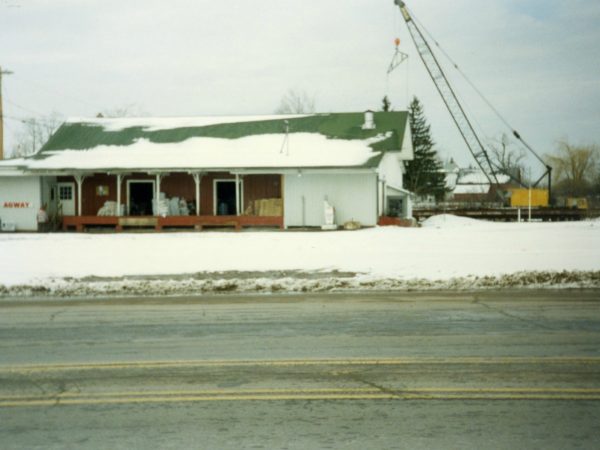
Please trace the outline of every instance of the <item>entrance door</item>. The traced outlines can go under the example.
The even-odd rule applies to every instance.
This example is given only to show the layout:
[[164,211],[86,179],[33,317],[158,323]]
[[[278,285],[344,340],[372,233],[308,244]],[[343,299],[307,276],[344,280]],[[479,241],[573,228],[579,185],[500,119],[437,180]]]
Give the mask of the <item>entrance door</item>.
[[214,215],[237,215],[236,206],[236,187],[235,180],[215,180],[214,189]]
[[153,216],[154,185],[154,181],[150,180],[128,180],[127,183],[128,215],[133,216]]
[[63,210],[62,211],[63,216],[75,216],[75,183],[71,182],[58,182],[57,185],[59,211]]

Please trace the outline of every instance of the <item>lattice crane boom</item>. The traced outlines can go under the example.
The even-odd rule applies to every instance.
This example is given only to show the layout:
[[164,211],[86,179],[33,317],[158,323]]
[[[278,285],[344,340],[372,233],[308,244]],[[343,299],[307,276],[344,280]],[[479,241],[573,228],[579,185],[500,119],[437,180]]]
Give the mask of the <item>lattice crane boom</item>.
[[426,68],[466,144],[476,162],[491,184],[499,184],[494,167],[486,150],[473,128],[448,80],[427,41],[407,10],[405,3],[401,0],[394,0],[394,4],[398,5],[402,14],[417,50]]

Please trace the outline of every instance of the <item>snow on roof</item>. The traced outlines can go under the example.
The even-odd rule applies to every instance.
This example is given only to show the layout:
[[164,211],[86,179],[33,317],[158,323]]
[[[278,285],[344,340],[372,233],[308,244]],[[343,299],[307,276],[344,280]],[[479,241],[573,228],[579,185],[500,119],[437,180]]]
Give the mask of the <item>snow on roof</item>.
[[[460,184],[489,184],[489,180],[483,172],[479,171],[474,171],[460,175],[458,182]],[[508,175],[502,174],[496,174],[496,177],[499,183],[502,184],[509,182],[510,178]],[[490,177],[492,180],[494,179]]]
[[24,159],[20,158],[13,158],[15,159],[0,160],[0,176],[21,176],[25,174],[22,168],[25,163]]
[[487,194],[490,189],[490,184],[457,184],[452,192],[455,194]]
[[238,169],[344,167],[372,168],[377,166],[384,152],[391,151],[398,152],[405,147],[408,112],[375,112],[376,129],[366,130],[361,128],[364,118],[364,113],[338,113],[299,115],[155,118],[106,118],[70,119],[57,130],[37,154],[25,159],[24,169],[29,170],[169,170]]
[[10,169],[22,166],[22,165],[26,163],[24,158],[12,158],[10,159],[0,160],[0,169],[7,168],[5,169]]
[[443,171],[447,173],[457,173],[460,171],[460,167],[455,163],[453,159],[450,159],[452,160],[446,162],[443,166]]
[[372,149],[369,145],[388,138],[388,133],[361,140],[330,139],[323,135],[315,133],[295,133],[287,135],[283,133],[245,136],[237,139],[230,139],[207,137],[193,137],[180,142],[162,143],[152,142],[146,139],[139,139],[130,145],[101,145],[89,150],[75,150],[45,151],[42,158],[28,160],[27,168],[42,170],[75,169],[84,170],[121,169],[182,169],[203,168],[207,169],[228,168],[265,168],[354,167],[368,165],[372,159],[378,157],[381,153]]
[[282,120],[306,117],[311,116],[304,114],[298,114],[294,115],[271,115],[225,116],[183,117],[135,117],[113,118],[82,118],[72,117],[66,120],[66,124],[73,124],[77,123],[101,126],[106,131],[114,132],[122,131],[128,128],[138,127],[148,131],[152,131],[169,130],[181,128],[201,127],[222,124],[253,122],[273,120]]
[[457,183],[458,178],[458,174],[456,173],[446,173],[445,178],[445,185],[447,189],[453,190],[455,187]]

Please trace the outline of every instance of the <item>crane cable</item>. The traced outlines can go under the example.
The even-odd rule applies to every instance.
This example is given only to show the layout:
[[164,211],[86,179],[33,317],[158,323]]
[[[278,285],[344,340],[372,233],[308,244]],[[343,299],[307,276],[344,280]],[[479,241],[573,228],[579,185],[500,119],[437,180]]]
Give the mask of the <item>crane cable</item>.
[[421,22],[415,17],[413,13],[409,10],[412,20],[414,20],[451,64],[465,80],[468,84],[488,106],[505,126],[510,129],[514,137],[520,141],[544,166],[548,167],[546,163],[535,151],[510,124],[506,119],[478,88],[462,70]]

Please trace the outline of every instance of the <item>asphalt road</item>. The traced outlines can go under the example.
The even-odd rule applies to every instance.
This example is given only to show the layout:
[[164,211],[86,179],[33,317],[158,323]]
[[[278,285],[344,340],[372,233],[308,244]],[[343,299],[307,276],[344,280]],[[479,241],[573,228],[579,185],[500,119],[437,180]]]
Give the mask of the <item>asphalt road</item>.
[[408,448],[599,448],[600,440],[600,291],[508,291],[483,293],[385,294],[178,298],[160,299],[0,300],[0,448],[144,448],[286,448],[290,449],[341,448],[369,449]]

